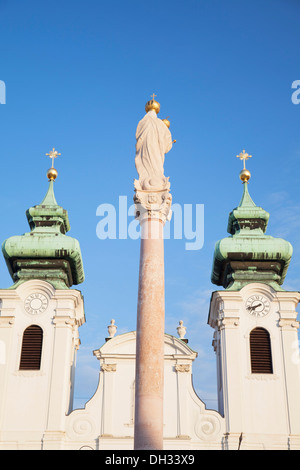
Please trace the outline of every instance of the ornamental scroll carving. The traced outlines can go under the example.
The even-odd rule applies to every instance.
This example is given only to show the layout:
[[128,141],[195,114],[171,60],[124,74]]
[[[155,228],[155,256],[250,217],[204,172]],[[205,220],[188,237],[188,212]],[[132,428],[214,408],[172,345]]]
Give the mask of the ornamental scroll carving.
[[226,317],[221,319],[217,322],[219,330],[226,328],[234,328],[238,326],[239,326],[239,318],[235,317]]
[[164,190],[155,192],[140,191],[136,189],[136,192],[134,196],[135,210],[135,217],[140,221],[144,219],[150,218],[159,219],[165,223],[166,221],[171,219],[172,214],[171,207],[172,201],[172,197],[168,190]]
[[105,372],[116,372],[117,366],[117,364],[105,364],[105,363],[101,365],[101,370]]
[[294,329],[298,329],[299,327],[299,322],[294,319],[280,319],[279,322],[279,326],[283,329],[289,329],[293,330]]
[[79,411],[71,414],[68,421],[67,428],[67,433],[69,437],[73,440],[88,440],[96,438],[97,433],[96,428],[97,430],[96,424],[93,418],[89,415],[83,412]]
[[216,440],[221,431],[221,425],[220,420],[217,416],[205,414],[200,416],[195,426],[195,432],[198,437],[202,440],[209,441]]
[[176,372],[190,372],[190,364],[176,364],[175,367]]

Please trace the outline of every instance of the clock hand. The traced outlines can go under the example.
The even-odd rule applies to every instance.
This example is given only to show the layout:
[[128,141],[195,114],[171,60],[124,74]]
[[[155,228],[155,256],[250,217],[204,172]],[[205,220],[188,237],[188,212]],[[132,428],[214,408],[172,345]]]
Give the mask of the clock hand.
[[252,307],[254,309],[255,309],[263,304],[259,303],[259,304]]
[[248,305],[247,310],[254,310],[258,307],[262,305],[260,302],[259,304],[258,304],[254,306],[249,306]]

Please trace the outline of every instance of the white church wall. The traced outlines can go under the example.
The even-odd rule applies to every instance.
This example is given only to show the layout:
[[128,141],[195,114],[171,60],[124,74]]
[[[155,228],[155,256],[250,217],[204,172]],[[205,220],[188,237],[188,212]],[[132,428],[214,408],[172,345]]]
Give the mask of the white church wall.
[[[296,307],[300,298],[299,293],[276,291],[270,286],[260,283],[250,283],[239,291],[218,291],[213,294],[209,319],[209,323],[216,330],[214,345],[219,362],[218,369],[223,387],[219,387],[219,398],[226,420],[226,432],[229,442],[232,436],[236,447],[236,437],[243,435],[243,446],[250,448],[289,448],[291,440],[296,441],[299,434],[299,406],[300,386],[300,376],[299,361],[292,357],[294,353],[299,358],[298,327]],[[256,328],[262,328],[267,331],[270,338],[273,373],[253,373],[251,369],[250,334]],[[261,314],[255,314],[246,308],[255,297],[266,306]]]
[[[75,410],[67,417],[66,426],[67,439],[65,446],[72,448],[81,448],[85,446],[89,448],[110,450],[119,449],[133,449],[134,423],[135,365],[135,345],[136,335],[134,331],[113,338],[108,341],[99,349],[93,352],[100,362],[100,378],[97,390],[92,398],[86,404],[85,408],[81,410]],[[204,404],[195,394],[192,384],[192,363],[198,355],[182,341],[170,335],[165,335],[165,369],[164,392],[164,449],[222,448],[223,443],[224,419],[215,411],[206,410]]]
[[[84,315],[81,294],[75,290],[57,291],[47,282],[34,280],[30,280],[13,289],[1,290],[0,339],[5,346],[6,354],[5,364],[0,365],[0,377],[1,381],[0,394],[0,448],[41,448],[47,440],[47,432],[64,432],[66,414],[69,410],[69,406],[71,399],[71,391],[70,376],[78,341],[78,327],[84,320]],[[20,362],[24,330],[32,325],[36,325],[42,329],[43,336],[42,341],[41,361],[39,370],[20,370]],[[39,305],[36,309],[30,307]]]

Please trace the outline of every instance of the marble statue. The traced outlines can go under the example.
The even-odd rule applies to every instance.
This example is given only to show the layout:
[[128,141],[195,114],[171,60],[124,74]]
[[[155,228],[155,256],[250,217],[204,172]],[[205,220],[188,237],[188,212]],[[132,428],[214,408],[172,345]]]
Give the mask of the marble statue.
[[135,182],[136,189],[149,190],[161,190],[169,187],[169,178],[164,177],[164,166],[165,154],[171,150],[173,143],[171,133],[166,123],[157,117],[157,111],[151,108],[144,117],[138,124],[136,131],[136,148],[135,165],[139,176],[139,180]]

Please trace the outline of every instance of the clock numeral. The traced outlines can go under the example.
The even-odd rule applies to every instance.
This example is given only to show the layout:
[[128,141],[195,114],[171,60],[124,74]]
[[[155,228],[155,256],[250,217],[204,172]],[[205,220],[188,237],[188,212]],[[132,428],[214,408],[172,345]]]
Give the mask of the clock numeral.
[[27,313],[34,315],[36,315],[45,311],[48,306],[48,301],[46,297],[42,294],[38,293],[35,293],[30,295],[25,299],[24,303],[24,307]]
[[268,314],[270,310],[270,303],[268,299],[261,295],[257,294],[258,295],[253,295],[247,299],[246,304],[246,309],[248,313],[252,316],[257,317],[262,317]]

